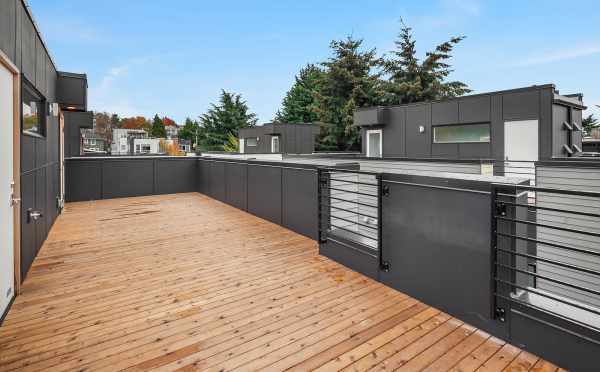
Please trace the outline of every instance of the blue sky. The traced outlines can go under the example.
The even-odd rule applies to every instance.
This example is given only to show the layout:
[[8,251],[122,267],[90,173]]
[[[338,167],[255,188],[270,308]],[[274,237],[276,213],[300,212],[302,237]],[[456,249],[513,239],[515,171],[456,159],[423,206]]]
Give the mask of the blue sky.
[[455,34],[468,36],[454,52],[452,78],[464,81],[477,93],[554,82],[562,94],[582,92],[591,112],[600,113],[594,104],[600,104],[600,8],[597,2],[583,0],[570,7],[563,1],[511,1],[444,0],[424,1],[285,0],[277,1],[110,0],[96,1],[68,0],[28,0],[34,15],[58,68],[67,71],[88,73],[89,83],[89,107],[94,110],[114,112],[125,116],[162,114],[181,122],[188,116],[195,117],[204,113],[211,103],[217,100],[221,89],[241,93],[261,123],[272,119],[296,73],[303,65],[322,61],[330,55],[328,42],[351,35],[363,39],[366,47],[375,47],[382,54],[392,51],[401,16],[413,29],[418,51],[421,55]]

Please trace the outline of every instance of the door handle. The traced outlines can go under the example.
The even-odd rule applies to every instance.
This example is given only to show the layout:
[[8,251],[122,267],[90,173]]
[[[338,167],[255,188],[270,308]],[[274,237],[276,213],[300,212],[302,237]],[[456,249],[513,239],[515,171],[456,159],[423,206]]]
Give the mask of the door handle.
[[41,212],[33,210],[30,207],[27,212],[27,223],[31,223],[31,221],[35,221],[34,222],[43,217],[43,215]]

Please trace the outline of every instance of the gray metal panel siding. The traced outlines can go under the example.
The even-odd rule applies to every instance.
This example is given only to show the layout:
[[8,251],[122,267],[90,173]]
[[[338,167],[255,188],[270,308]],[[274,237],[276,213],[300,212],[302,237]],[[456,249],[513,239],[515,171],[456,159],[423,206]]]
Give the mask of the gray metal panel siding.
[[[425,157],[429,157],[431,153],[432,132],[431,125],[431,105],[406,106],[406,156],[414,158]],[[419,126],[425,126],[425,133],[419,133]]]
[[47,155],[46,150],[46,139],[44,138],[35,138],[35,167],[38,168],[45,166],[46,164]]
[[459,117],[458,122],[463,124],[466,123],[476,123],[491,122],[491,96],[482,96],[480,97],[468,97],[459,99]]
[[2,0],[0,7],[1,8],[0,15],[0,49],[13,61],[15,61],[16,26],[16,0]]
[[21,50],[21,72],[32,84],[36,83],[35,73],[36,71],[36,33],[33,25],[28,17],[25,13],[25,10],[21,7]]
[[34,222],[27,223],[27,211],[34,208],[35,198],[35,173],[29,173],[21,176],[21,250],[21,279],[23,281],[37,253],[35,227]]
[[283,169],[282,178],[282,225],[291,230],[295,231],[312,239],[316,240],[318,235],[317,230],[318,213],[317,198],[317,172],[314,170],[305,170]]
[[227,203],[239,209],[246,211],[247,209],[247,165],[242,163],[225,163],[226,197],[225,199]]
[[[406,127],[405,117],[406,113],[404,108],[400,107],[394,107],[389,109],[389,123],[382,129],[383,137],[383,143],[382,147],[384,156],[390,157],[397,156],[406,156],[405,145],[405,125]],[[363,147],[364,149],[363,154],[366,150],[366,143],[363,137]]]
[[16,8],[15,17],[15,29],[16,33],[15,38],[16,42],[15,43],[15,57],[14,61],[16,66],[21,70],[22,66],[21,67],[22,61],[22,23],[23,11],[20,0],[14,0]]
[[539,128],[539,159],[548,159],[552,157],[553,147],[552,141],[553,129],[552,111],[554,90],[549,88],[546,88],[540,91],[540,103]]
[[263,166],[248,164],[247,176],[248,184],[247,189],[248,201],[248,212],[277,224],[281,224],[282,186],[282,169],[279,167]]
[[442,102],[438,102],[431,104],[432,118],[432,125],[454,124],[458,123],[459,119],[459,108],[457,100],[452,100],[450,101]]
[[156,182],[156,194],[166,194],[191,192],[196,191],[197,164],[196,159],[155,159],[156,172],[155,176]]
[[440,144],[432,143],[432,157],[459,158],[459,144]]
[[83,78],[61,75],[60,73],[57,78],[57,101],[62,104],[67,105],[79,106],[84,110],[86,110],[87,98],[86,96],[87,92],[87,81]]
[[56,71],[48,55],[46,55],[46,77],[47,95],[46,97],[48,101],[53,103],[56,102],[56,82],[57,78]]
[[539,118],[539,112],[540,94],[538,90],[533,90],[529,91],[503,94],[503,116],[504,120],[516,120],[535,119]]
[[35,39],[36,57],[36,63],[35,84],[37,89],[41,92],[44,97],[47,97],[48,93],[47,92],[46,67],[46,52],[44,48],[41,40],[37,34]]
[[148,195],[153,194],[154,188],[154,164],[151,158],[146,160],[106,160],[102,162],[102,199]]
[[491,97],[491,139],[492,141],[490,150],[493,158],[500,161],[504,160],[504,124],[502,108],[503,106],[503,97],[500,95],[495,95]]
[[564,106],[554,104],[552,107],[552,155],[555,157],[562,157],[566,155],[563,150],[562,146],[568,143],[568,130],[564,129],[563,122],[568,121],[568,108]]
[[36,158],[35,154],[36,146],[36,137],[24,135],[21,135],[21,173],[24,173],[34,169],[35,168]]
[[41,168],[35,171],[35,196],[34,209],[42,213],[42,217],[37,221],[35,222],[36,228],[36,251],[39,251],[45,239],[47,231],[46,228],[46,221],[48,217],[46,209],[46,189],[47,185],[46,172],[46,168]]
[[462,159],[486,159],[492,157],[491,150],[491,143],[467,143],[465,144],[459,144],[458,149],[459,155],[458,157]]
[[[581,150],[582,148],[582,141],[583,133],[580,131],[573,131],[572,134],[572,143],[573,145],[577,145]],[[582,124],[582,110],[572,109],[572,122],[573,122],[577,123],[580,127]]]

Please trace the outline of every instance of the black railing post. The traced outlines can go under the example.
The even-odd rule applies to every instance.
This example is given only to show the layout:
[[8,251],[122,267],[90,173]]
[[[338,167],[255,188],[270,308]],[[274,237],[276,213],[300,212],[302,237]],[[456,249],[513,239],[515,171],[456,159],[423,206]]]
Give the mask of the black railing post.
[[[377,186],[377,211],[378,219],[377,223],[378,227],[377,234],[377,241],[379,261],[380,270],[384,272],[389,272],[390,268],[390,263],[385,260],[383,254],[383,226],[382,222],[383,212],[383,202],[382,198],[384,194],[384,189],[383,180],[382,174],[376,174]],[[387,190],[385,193],[388,194]]]

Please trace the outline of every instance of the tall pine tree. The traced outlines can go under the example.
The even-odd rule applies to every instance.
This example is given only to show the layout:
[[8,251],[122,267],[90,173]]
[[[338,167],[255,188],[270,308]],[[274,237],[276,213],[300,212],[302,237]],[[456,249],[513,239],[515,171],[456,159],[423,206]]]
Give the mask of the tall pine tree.
[[397,49],[392,52],[392,57],[384,62],[384,70],[388,77],[385,87],[385,104],[399,104],[434,100],[452,97],[460,96],[471,91],[465,83],[458,81],[445,81],[452,71],[448,61],[451,57],[452,49],[466,37],[453,37],[448,41],[438,45],[433,52],[427,52],[424,60],[420,62],[416,55],[415,41],[409,28],[401,19],[401,30],[395,43]]
[[163,122],[157,114],[156,114],[153,119],[152,124],[149,135],[154,138],[165,138],[166,136],[166,131]]
[[319,89],[319,81],[325,73],[319,68],[313,64],[309,64],[301,69],[299,73],[295,78],[294,84],[286,94],[283,100],[281,109],[276,113],[275,121],[282,123],[312,123],[318,121],[318,104],[316,98],[316,94]]
[[238,137],[238,129],[255,126],[257,121],[256,115],[250,112],[246,103],[239,94],[231,93],[222,90],[218,105],[211,104],[211,108],[205,114],[201,116],[200,121],[203,128],[203,137],[200,142],[203,148],[210,151],[223,151],[231,135]]
[[345,40],[333,41],[329,44],[334,56],[322,64],[324,72],[317,82],[319,89],[316,94],[318,119],[323,123],[319,140],[319,150],[360,150],[360,134],[358,130],[353,124],[353,115],[356,108],[380,104],[382,95],[380,76],[378,70],[382,61],[377,57],[375,49],[363,51],[361,47],[363,40],[349,37]]

